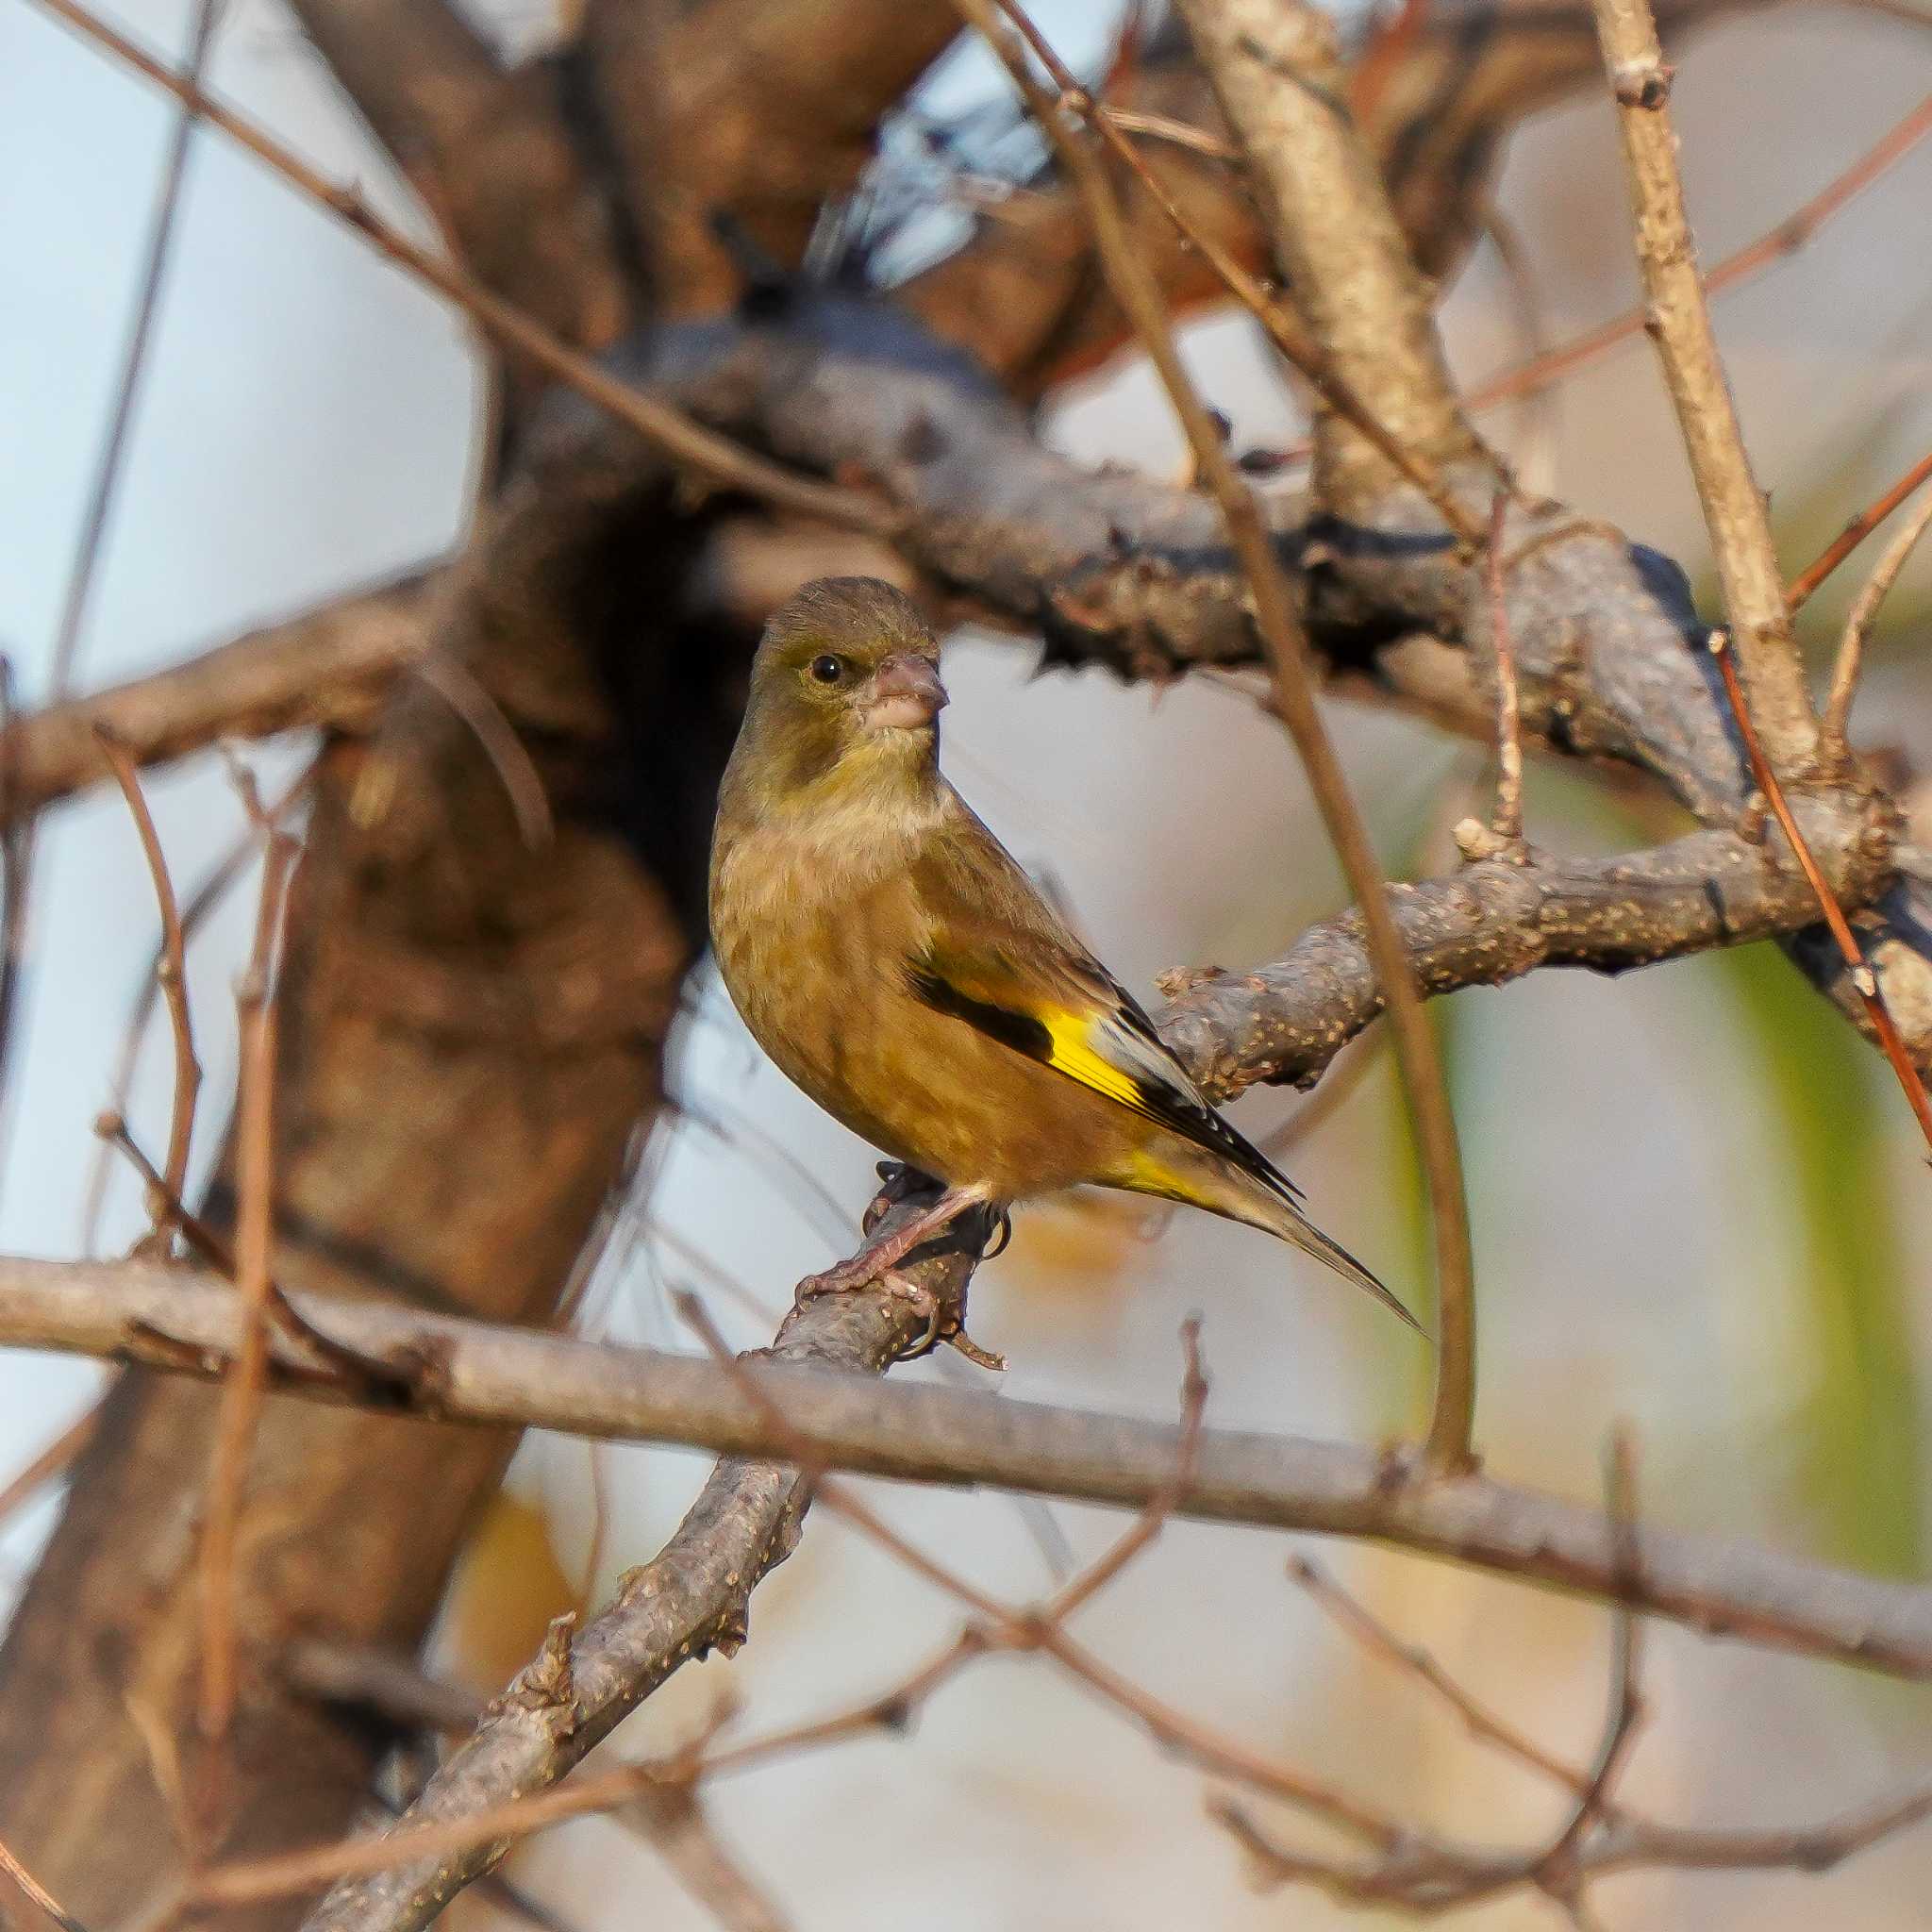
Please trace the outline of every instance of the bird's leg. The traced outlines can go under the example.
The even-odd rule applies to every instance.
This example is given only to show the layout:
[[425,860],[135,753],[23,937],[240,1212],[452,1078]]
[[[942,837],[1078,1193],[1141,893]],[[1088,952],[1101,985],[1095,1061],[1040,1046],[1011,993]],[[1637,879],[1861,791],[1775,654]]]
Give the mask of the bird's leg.
[[856,1255],[825,1271],[807,1277],[799,1286],[797,1298],[801,1300],[826,1293],[852,1291],[885,1279],[909,1253],[946,1228],[963,1213],[990,1204],[992,1191],[982,1182],[964,1187],[947,1189],[932,1205],[889,1234],[869,1239]]
[[861,1232],[869,1237],[878,1224],[891,1209],[926,1186],[939,1187],[939,1183],[909,1164],[894,1160],[886,1160],[878,1162],[876,1170],[881,1186],[868,1206],[861,1220]]
[[[800,1302],[824,1293],[851,1291],[873,1286],[908,1302],[925,1322],[924,1332],[898,1359],[916,1359],[946,1342],[979,1366],[996,1371],[1005,1369],[1005,1357],[979,1346],[964,1330],[963,1293],[943,1306],[934,1291],[898,1271],[905,1257],[951,1225],[960,1215],[983,1208],[992,1208],[999,1248],[989,1247],[990,1254],[1003,1250],[1011,1229],[1007,1211],[993,1203],[991,1190],[983,1184],[946,1190],[931,1205],[890,1235],[871,1238],[852,1258],[801,1282],[796,1296]],[[899,1162],[880,1163],[881,1191],[867,1209],[861,1225],[868,1237],[887,1214],[928,1183],[928,1176]]]

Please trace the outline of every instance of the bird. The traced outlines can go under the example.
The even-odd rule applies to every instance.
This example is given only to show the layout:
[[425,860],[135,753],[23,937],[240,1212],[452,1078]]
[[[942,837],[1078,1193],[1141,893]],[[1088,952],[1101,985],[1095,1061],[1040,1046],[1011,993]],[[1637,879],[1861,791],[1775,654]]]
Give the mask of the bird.
[[934,1340],[931,1297],[895,1271],[908,1255],[961,1217],[1090,1183],[1187,1203],[1292,1242],[1419,1328],[1412,1315],[1372,1272],[1307,1219],[1299,1189],[1208,1103],[1132,994],[1085,946],[939,769],[939,715],[947,703],[937,639],[907,594],[875,577],[824,577],[804,585],[769,617],[751,665],[745,712],[722,781],[708,874],[713,955],[727,993],[758,1043],[793,1084],[854,1133],[944,1188],[932,1205],[841,1263],[801,1283],[800,1298],[877,1284],[923,1302]]

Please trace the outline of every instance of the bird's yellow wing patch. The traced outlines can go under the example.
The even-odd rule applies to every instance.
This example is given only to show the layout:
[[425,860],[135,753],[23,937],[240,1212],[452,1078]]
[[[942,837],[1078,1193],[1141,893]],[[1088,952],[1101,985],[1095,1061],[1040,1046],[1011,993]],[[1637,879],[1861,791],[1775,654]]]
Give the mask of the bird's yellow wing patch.
[[[1233,1162],[1293,1200],[1297,1191],[1206,1103],[1136,1004],[1096,963],[1056,960],[1051,992],[1037,983],[1048,975],[1038,970],[1029,977],[994,952],[966,958],[931,949],[907,966],[908,986],[922,1000],[1137,1115]],[[1074,1004],[1062,988],[1070,988],[1082,1004]]]
[[1108,1097],[1143,1114],[1150,1113],[1140,1083],[1132,1074],[1107,1058],[1093,1044],[1093,1015],[1049,1008],[1038,1015],[1050,1041],[1046,1062],[1056,1070]]

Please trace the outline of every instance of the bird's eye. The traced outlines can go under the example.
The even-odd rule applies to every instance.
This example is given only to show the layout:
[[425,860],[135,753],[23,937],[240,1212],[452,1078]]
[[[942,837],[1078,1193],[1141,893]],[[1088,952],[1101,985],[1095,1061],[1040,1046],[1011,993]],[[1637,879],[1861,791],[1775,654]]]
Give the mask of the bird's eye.
[[832,654],[823,654],[813,659],[809,667],[810,674],[817,681],[826,684],[838,683],[844,674],[847,665],[842,658]]

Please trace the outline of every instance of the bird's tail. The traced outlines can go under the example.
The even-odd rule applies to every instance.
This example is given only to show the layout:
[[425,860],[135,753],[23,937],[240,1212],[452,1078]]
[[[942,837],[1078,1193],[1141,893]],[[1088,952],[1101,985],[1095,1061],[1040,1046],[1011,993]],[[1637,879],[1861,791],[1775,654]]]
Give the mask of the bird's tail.
[[1361,1262],[1316,1226],[1300,1207],[1293,1185],[1263,1155],[1244,1141],[1239,1141],[1241,1163],[1207,1156],[1162,1163],[1166,1184],[1156,1189],[1141,1181],[1146,1191],[1166,1192],[1271,1233],[1296,1245],[1370,1294],[1420,1334],[1428,1332],[1404,1304]]
[[1342,1277],[1366,1291],[1418,1333],[1428,1333],[1403,1302],[1361,1262],[1316,1226],[1293,1203],[1274,1197],[1266,1204],[1274,1210],[1264,1222],[1257,1216],[1255,1223],[1289,1241],[1319,1259]]

